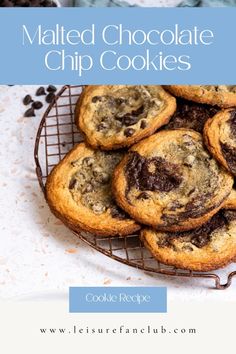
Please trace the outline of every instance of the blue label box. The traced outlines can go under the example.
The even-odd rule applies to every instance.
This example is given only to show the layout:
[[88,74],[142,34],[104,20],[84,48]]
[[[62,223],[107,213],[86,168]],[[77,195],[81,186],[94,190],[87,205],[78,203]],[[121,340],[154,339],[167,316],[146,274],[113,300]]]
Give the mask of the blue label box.
[[69,312],[72,313],[167,313],[167,288],[163,287],[69,287]]

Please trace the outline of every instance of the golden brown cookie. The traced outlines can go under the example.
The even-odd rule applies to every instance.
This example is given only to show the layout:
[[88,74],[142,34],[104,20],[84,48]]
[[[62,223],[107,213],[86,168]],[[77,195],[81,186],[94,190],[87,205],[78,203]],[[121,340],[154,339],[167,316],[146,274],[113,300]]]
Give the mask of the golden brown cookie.
[[205,142],[209,150],[218,161],[229,171],[236,177],[236,109],[229,109],[227,110],[222,110],[212,118],[207,121],[204,128],[204,134]]
[[196,103],[196,102],[189,101],[181,98],[177,98],[177,107],[176,111],[172,117],[168,124],[163,127],[165,129],[180,129],[178,128],[192,129],[200,133],[204,132],[203,131],[204,125],[208,119],[214,116],[219,110],[218,108],[209,105]]
[[46,188],[46,195],[47,201],[53,213],[74,230],[81,229],[95,234],[104,236],[125,235],[137,231],[140,227],[136,222],[132,220],[115,204],[111,190],[111,176],[115,167],[124,154],[120,152],[109,152],[95,151],[89,147],[84,143],[80,143],[68,153],[65,157],[52,171],[47,179]]
[[236,106],[236,85],[178,85],[171,85],[169,86],[165,86],[171,93],[175,95],[192,101],[209,104],[214,106],[215,105],[224,108]]
[[163,233],[150,228],[146,228],[141,231],[141,238],[146,246],[157,260],[165,264],[174,266],[183,269],[198,271],[207,271],[220,268],[235,260],[236,254],[236,210],[221,210],[216,214],[206,223],[200,227],[190,231],[171,233]]
[[223,208],[228,209],[236,209],[236,192],[235,188],[233,188],[229,196],[226,200],[224,204],[223,203]]
[[162,131],[134,145],[116,168],[113,175],[113,190],[118,204],[137,221],[160,230],[171,231],[180,231],[192,229],[203,224],[220,209],[232,190],[233,178],[204,148],[201,134],[187,129]]
[[75,121],[77,125],[84,134],[86,140],[92,147],[107,150],[117,149],[123,147],[129,146],[150,135],[163,125],[169,122],[170,117],[174,112],[176,108],[176,100],[160,86],[146,86],[108,85],[106,86],[87,86],[84,90],[77,104],[75,112]]

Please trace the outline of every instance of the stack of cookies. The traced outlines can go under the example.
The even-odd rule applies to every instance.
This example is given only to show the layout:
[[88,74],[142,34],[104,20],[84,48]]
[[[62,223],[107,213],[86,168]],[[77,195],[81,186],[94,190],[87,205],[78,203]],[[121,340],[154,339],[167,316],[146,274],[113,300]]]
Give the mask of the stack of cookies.
[[75,231],[84,230],[99,236],[124,236],[138,231],[143,242],[157,260],[163,263],[184,269],[206,271],[219,268],[233,261],[236,257],[236,192],[233,187],[236,173],[236,107],[236,86],[138,86],[86,86],[76,106],[75,121],[78,128],[84,135],[85,141],[75,146],[53,170],[48,177],[46,185],[46,195],[49,206],[56,216]]

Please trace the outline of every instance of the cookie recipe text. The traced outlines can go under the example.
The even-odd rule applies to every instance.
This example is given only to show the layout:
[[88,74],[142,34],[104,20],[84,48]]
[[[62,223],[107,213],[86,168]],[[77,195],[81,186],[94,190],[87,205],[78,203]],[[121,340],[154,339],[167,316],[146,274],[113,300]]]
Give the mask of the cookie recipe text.
[[213,44],[214,38],[214,34],[212,30],[208,28],[199,28],[197,25],[190,28],[184,28],[178,24],[174,24],[167,28],[158,28],[158,23],[155,28],[148,29],[138,28],[128,28],[121,24],[114,23],[101,27],[92,24],[86,28],[75,28],[69,29],[64,27],[63,25],[57,24],[51,28],[47,28],[41,25],[30,26],[22,25],[22,44],[24,47],[31,46],[39,46],[47,49],[43,51],[42,63],[49,71],[75,71],[80,77],[93,68],[113,72],[132,70],[137,71],[151,71],[155,72],[162,71],[175,71],[173,70],[185,71],[190,70],[192,66],[192,59],[188,52],[189,47],[203,46],[207,47]]

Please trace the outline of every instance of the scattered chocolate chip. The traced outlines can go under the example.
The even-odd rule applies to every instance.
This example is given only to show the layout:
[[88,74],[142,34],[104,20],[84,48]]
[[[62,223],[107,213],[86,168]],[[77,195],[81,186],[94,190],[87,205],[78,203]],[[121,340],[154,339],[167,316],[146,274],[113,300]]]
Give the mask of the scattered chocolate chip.
[[51,92],[55,93],[57,90],[57,88],[53,85],[49,85],[47,88],[47,92]]
[[31,117],[35,116],[34,108],[30,107],[32,108],[30,108],[24,113],[24,117]]
[[32,97],[30,95],[26,95],[23,100],[23,104],[26,105],[27,105],[32,102],[33,102]]
[[143,129],[147,127],[147,122],[145,120],[141,120],[140,128]]
[[124,130],[124,134],[126,137],[130,137],[131,136],[135,133],[135,129],[131,128],[128,128]]
[[43,106],[42,102],[38,101],[36,101],[32,103],[32,107],[37,110],[42,108]]
[[36,96],[39,96],[46,95],[45,88],[41,86],[41,87],[38,88],[36,92]]
[[52,103],[55,98],[55,94],[51,92],[48,94],[47,95],[45,99],[47,103]]

